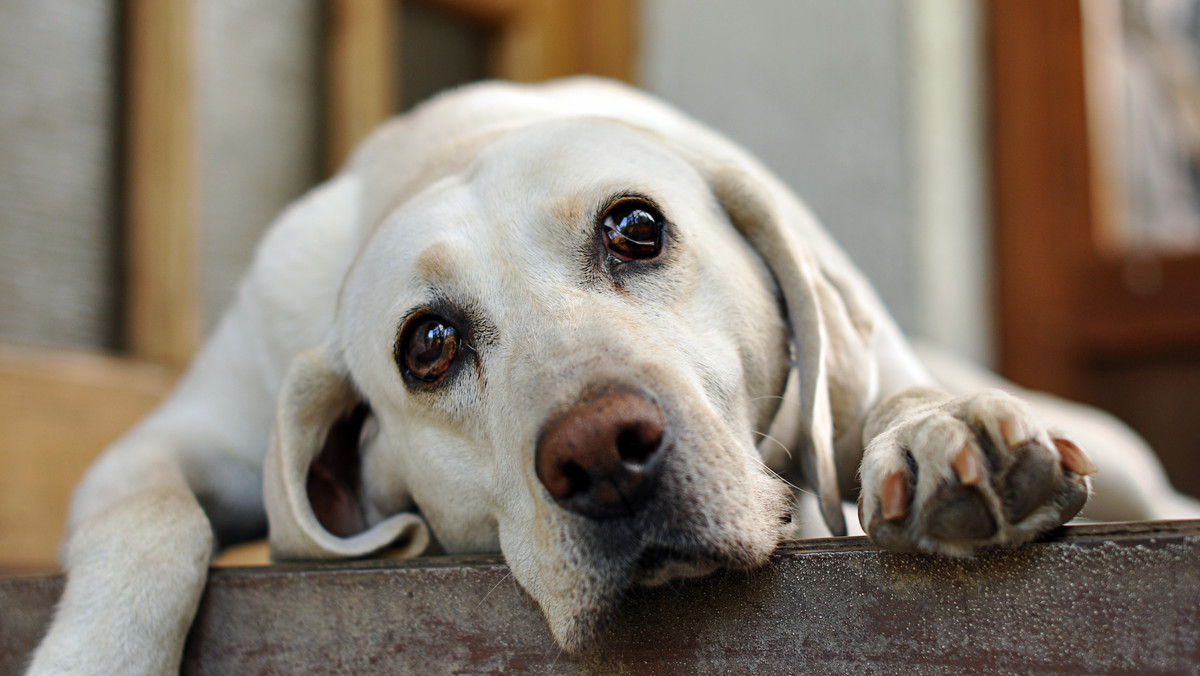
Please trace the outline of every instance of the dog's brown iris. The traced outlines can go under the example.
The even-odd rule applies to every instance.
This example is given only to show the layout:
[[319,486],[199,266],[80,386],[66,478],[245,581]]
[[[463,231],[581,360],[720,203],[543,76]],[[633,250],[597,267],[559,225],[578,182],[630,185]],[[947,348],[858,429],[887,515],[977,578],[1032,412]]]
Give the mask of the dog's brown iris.
[[442,379],[450,368],[458,354],[460,340],[455,327],[437,315],[425,315],[409,321],[402,333],[400,341],[397,346],[396,357],[407,375],[424,382],[434,383]]
[[603,222],[603,235],[607,249],[619,260],[645,260],[657,257],[662,248],[662,238],[663,230],[662,219],[652,207],[640,200],[624,200],[612,206],[605,214]]

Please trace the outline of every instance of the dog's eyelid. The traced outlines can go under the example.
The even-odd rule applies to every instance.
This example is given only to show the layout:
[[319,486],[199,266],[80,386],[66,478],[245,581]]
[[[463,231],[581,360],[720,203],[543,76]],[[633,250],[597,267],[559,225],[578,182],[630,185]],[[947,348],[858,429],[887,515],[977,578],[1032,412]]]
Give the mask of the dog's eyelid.
[[595,212],[594,221],[602,223],[606,216],[619,207],[626,205],[639,204],[647,207],[662,220],[666,220],[664,216],[664,211],[659,201],[645,194],[634,191],[625,191],[610,195]]

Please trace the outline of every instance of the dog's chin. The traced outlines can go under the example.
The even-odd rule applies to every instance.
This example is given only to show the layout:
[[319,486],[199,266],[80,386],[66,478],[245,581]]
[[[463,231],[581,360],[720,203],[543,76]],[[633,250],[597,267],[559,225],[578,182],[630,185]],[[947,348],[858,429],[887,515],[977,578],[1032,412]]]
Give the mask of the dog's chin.
[[587,652],[601,643],[601,637],[618,613],[618,609],[627,591],[634,586],[652,587],[683,579],[703,577],[720,570],[748,570],[767,564],[773,548],[761,548],[755,553],[743,549],[735,553],[711,551],[703,552],[689,551],[677,548],[651,545],[645,547],[629,564],[625,571],[595,571],[589,576],[591,584],[581,585],[590,590],[585,599],[575,596],[576,603],[559,603],[543,608],[552,633],[558,643],[566,652],[574,654]]

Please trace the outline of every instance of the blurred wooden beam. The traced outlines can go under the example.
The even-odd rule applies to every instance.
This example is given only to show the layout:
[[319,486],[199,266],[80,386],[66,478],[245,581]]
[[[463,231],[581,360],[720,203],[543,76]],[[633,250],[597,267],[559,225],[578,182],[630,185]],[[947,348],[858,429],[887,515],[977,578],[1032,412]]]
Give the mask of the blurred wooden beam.
[[1084,73],[1082,20],[1079,0],[991,0],[985,4],[988,52],[992,194],[997,285],[1000,372],[1020,384],[1074,398],[1085,396],[1081,375],[1084,365],[1079,352],[1079,284],[1094,248],[1088,126]]
[[398,0],[329,0],[328,5],[328,23],[326,43],[327,92],[326,96],[327,132],[327,167],[331,173],[340,167],[356,144],[376,126],[396,113],[400,94],[394,70],[396,41],[399,34],[400,16]]
[[517,5],[498,25],[488,69],[495,77],[520,81],[536,81],[576,74],[592,74],[631,82],[634,78],[637,34],[636,3],[632,0],[528,0]]
[[405,0],[450,13],[463,20],[492,25],[499,25],[508,21],[521,10],[526,0]]
[[195,234],[196,222],[196,182],[191,3],[186,0],[130,0],[126,9],[129,23],[127,47],[128,100],[126,175],[126,320],[128,348],[138,357],[177,365],[185,364],[197,346],[200,330]]
[[572,47],[573,3],[556,0],[528,0],[499,26],[492,47],[487,70],[496,77],[510,80],[532,82],[563,76],[573,72]]
[[[636,0],[408,0],[453,15],[456,19],[486,26],[491,38],[485,69],[490,77],[531,82],[580,73],[587,73],[629,81],[634,79],[636,48]],[[402,19],[401,0],[330,0],[327,5],[329,18],[325,45],[327,80],[327,169],[332,172],[340,167],[354,147],[370,130],[399,111],[400,95],[397,73],[400,27]]]
[[576,0],[574,33],[577,53],[575,66],[576,72],[598,75],[633,83],[636,77],[636,67],[638,36],[637,5],[636,0]]
[[1083,281],[1090,293],[1082,295],[1080,338],[1081,348],[1091,360],[1127,361],[1139,358],[1159,358],[1176,355],[1194,360],[1200,353],[1200,254],[1127,258],[1103,258],[1094,262]]
[[[561,673],[1192,673],[1200,662],[1200,521],[1070,527],[1057,540],[965,560],[881,552],[862,537],[784,543],[768,567],[749,573],[720,573],[704,579],[633,592],[623,605],[599,650],[583,655],[564,654],[553,642],[539,610],[498,557],[437,557],[404,561],[368,561],[214,570],[190,635],[183,666],[183,673]],[[0,579],[0,672],[10,673],[39,640],[61,589],[61,577]]]

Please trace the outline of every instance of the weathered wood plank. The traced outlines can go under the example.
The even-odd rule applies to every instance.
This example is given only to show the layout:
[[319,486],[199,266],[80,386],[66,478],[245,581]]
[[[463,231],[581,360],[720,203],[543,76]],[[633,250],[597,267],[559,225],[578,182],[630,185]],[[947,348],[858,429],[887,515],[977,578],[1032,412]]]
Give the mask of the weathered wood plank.
[[[1071,527],[1053,541],[964,561],[880,552],[862,537],[785,543],[770,566],[749,574],[731,573],[632,594],[600,650],[581,656],[563,655],[553,643],[540,613],[496,557],[444,557],[410,561],[369,561],[217,570],[213,573],[188,644],[185,673],[448,673],[452,672],[625,673],[1193,673],[1200,665],[1200,521]],[[58,577],[0,579],[0,672],[9,673],[34,644],[62,587]]]

